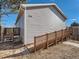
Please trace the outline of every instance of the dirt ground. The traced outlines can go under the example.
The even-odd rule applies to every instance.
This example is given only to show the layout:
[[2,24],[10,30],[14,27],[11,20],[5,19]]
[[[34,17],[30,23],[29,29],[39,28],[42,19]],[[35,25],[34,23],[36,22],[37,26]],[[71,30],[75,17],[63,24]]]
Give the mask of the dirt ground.
[[[35,53],[27,54],[26,51],[22,50],[25,49],[23,47],[18,49],[12,50],[0,50],[0,59],[79,59],[79,48],[74,46],[68,45],[62,43],[62,45],[60,42],[59,44],[52,46],[47,49],[42,49],[38,51]],[[70,41],[68,42],[71,42],[79,44],[79,41],[68,40]]]

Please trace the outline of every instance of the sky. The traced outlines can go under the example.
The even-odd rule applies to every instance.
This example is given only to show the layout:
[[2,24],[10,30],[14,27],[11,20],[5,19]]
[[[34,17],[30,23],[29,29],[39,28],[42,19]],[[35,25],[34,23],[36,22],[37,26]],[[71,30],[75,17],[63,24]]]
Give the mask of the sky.
[[[67,20],[65,22],[67,26],[70,26],[74,21],[79,23],[79,0],[28,0],[27,3],[56,3],[63,12],[64,14],[67,18]],[[8,16],[4,15],[4,17],[3,15],[1,19],[5,21],[1,22],[3,23],[5,27],[15,26],[14,25],[14,24],[16,21],[17,15],[19,14],[9,14]]]

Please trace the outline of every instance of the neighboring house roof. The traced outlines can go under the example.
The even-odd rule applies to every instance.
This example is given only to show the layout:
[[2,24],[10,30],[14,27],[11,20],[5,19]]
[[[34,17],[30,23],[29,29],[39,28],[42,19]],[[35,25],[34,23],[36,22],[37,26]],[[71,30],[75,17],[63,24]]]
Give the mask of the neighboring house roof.
[[21,4],[21,6],[19,7],[21,7],[19,11],[19,15],[18,15],[15,25],[19,19],[21,15],[23,15],[24,12],[22,8],[26,9],[24,8],[29,7],[34,7],[47,6],[52,6],[62,15],[64,19],[68,19],[67,18],[58,6],[54,3],[46,3],[42,4]]
[[75,22],[74,22],[70,25],[73,26],[79,26],[79,23]]

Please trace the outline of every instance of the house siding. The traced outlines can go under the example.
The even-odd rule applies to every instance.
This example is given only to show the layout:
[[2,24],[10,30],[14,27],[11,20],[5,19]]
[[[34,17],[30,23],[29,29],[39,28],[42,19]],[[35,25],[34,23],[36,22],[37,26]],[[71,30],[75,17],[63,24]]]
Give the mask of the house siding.
[[17,25],[15,26],[20,28],[20,36],[23,42],[24,42],[24,16],[21,16],[16,24]]
[[[25,28],[27,28],[27,31],[24,33],[28,35],[26,37],[28,38],[26,39],[27,38],[23,39],[28,42],[25,42],[25,44],[28,44],[33,42],[34,40],[34,36],[42,35],[48,33],[56,31],[63,29],[64,29],[66,28],[65,23],[61,20],[64,18],[60,17],[57,16],[59,15],[60,16],[60,14],[56,12],[58,11],[56,11],[52,12],[50,8],[48,7],[44,8],[33,9],[29,9],[27,10],[26,8],[26,16],[25,14],[26,20],[25,18],[26,21]],[[55,13],[56,13],[56,14],[55,15]]]

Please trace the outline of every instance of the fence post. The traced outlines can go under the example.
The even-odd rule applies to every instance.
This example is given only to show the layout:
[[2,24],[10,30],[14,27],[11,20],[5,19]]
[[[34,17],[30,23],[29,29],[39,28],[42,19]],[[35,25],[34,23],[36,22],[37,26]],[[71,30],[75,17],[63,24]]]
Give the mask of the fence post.
[[55,44],[57,44],[57,32],[55,30]]
[[78,35],[77,36],[78,38],[77,38],[79,42],[79,26],[78,27]]
[[69,38],[70,40],[70,26],[68,30]]
[[61,30],[61,36],[62,34],[61,40],[62,38],[61,42],[63,42],[63,30]]
[[48,34],[46,34],[46,48],[48,48]]
[[66,33],[67,35],[67,29],[65,29],[65,40],[65,42],[67,38],[66,37],[67,37]]
[[71,34],[72,30],[71,29],[73,28],[69,27],[69,39],[71,39],[71,38],[72,32]]
[[66,40],[68,40],[68,28],[66,28]]
[[70,40],[72,37],[72,28],[71,26],[69,32],[70,30]]
[[34,37],[34,52],[36,52],[36,37]]
[[70,31],[68,26],[68,37],[70,40],[70,35],[69,31]]
[[71,26],[69,30],[70,32],[70,39],[72,39],[73,33],[73,28]]
[[67,28],[68,36],[68,40],[69,38],[69,28]]
[[74,27],[72,27],[72,39],[74,39]]
[[77,41],[78,39],[78,26],[77,28]]

